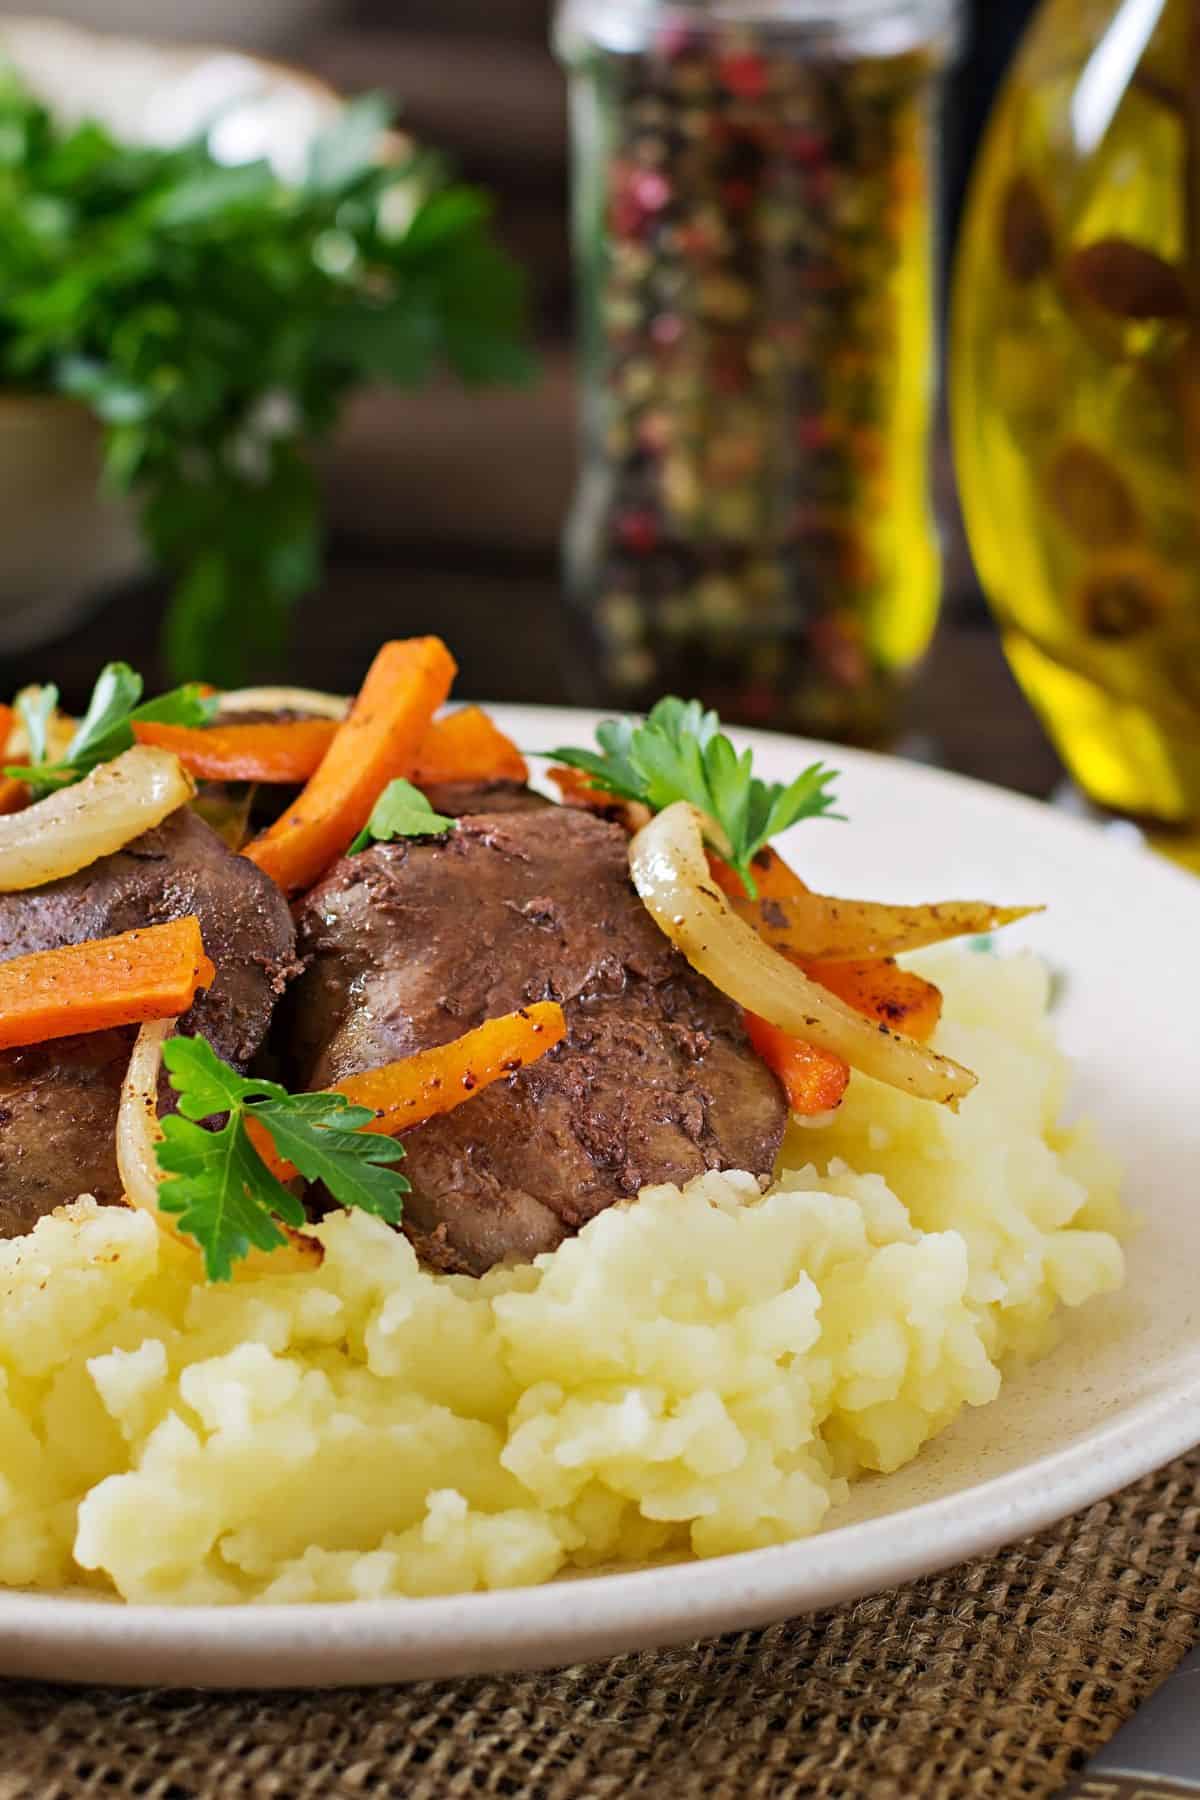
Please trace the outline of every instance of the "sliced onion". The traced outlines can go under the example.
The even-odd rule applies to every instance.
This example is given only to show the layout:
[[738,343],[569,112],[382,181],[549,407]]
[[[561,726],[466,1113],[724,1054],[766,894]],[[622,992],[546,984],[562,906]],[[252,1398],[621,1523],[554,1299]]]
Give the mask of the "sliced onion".
[[350,700],[346,697],[309,689],[281,686],[262,686],[229,691],[220,695],[217,710],[218,716],[233,716],[243,712],[292,713],[342,720],[349,712]]
[[956,901],[907,906],[835,898],[811,892],[752,900],[742,894],[729,896],[733,911],[771,945],[811,962],[884,958],[965,936],[983,935],[1043,910],[1039,907],[999,907],[986,902]]
[[254,783],[203,782],[200,786],[191,808],[234,852],[240,851],[252,836],[251,817],[257,789]]
[[666,808],[637,834],[629,849],[634,886],[659,926],[697,970],[737,1003],[787,1032],[843,1057],[854,1069],[915,1096],[955,1106],[974,1087],[977,1077],[960,1065],[852,1010],[764,943],[755,930],[733,912],[709,875],[703,836],[705,822],[698,810],[682,800]]
[[[180,1232],[171,1216],[159,1208],[159,1190],[162,1179],[157,1160],[157,1147],[163,1136],[158,1117],[158,1087],[164,1041],[176,1030],[177,1018],[144,1023],[138,1033],[122,1087],[116,1130],[116,1158],[127,1204],[150,1215],[174,1250],[193,1259],[199,1257],[199,1248],[192,1238]],[[289,1274],[319,1267],[323,1254],[320,1242],[280,1224],[289,1242],[271,1253],[255,1249],[234,1268],[234,1275]]]
[[144,1023],[138,1032],[123,1083],[116,1127],[116,1161],[127,1204],[152,1216],[166,1238],[178,1249],[196,1255],[197,1244],[179,1233],[170,1218],[158,1209],[158,1189],[161,1178],[156,1153],[162,1134],[157,1115],[158,1083],[163,1042],[174,1032],[178,1019],[165,1019]]
[[21,891],[69,875],[118,850],[191,799],[195,786],[175,755],[162,749],[138,745],[96,768],[79,783],[52,794],[17,813],[0,818],[0,891]]

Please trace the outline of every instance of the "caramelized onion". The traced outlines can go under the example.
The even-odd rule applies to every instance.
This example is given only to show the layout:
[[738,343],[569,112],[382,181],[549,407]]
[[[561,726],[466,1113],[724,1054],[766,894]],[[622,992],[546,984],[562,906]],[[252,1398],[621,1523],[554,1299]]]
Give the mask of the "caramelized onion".
[[0,892],[29,889],[69,875],[118,850],[191,799],[195,787],[176,756],[164,750],[135,746],[111,761],[100,765],[78,783],[52,794],[17,813],[0,818]]
[[116,1127],[116,1160],[127,1204],[152,1216],[167,1239],[179,1250],[195,1254],[198,1246],[178,1232],[168,1216],[161,1213],[158,1204],[159,1173],[156,1151],[162,1136],[157,1113],[158,1079],[161,1066],[162,1043],[176,1030],[177,1018],[144,1023],[138,1032],[123,1083]]
[[999,907],[986,902],[954,901],[909,906],[841,899],[810,892],[751,900],[743,895],[729,895],[731,909],[773,947],[796,955],[806,962],[841,962],[885,958],[964,936],[982,935],[1044,910],[1040,907]]
[[[193,1239],[179,1231],[171,1216],[159,1208],[159,1187],[163,1178],[157,1162],[157,1147],[163,1136],[158,1117],[158,1089],[164,1041],[172,1035],[179,1020],[167,1019],[141,1025],[123,1083],[116,1129],[117,1165],[128,1205],[152,1215],[164,1236],[177,1252],[198,1258],[200,1249]],[[289,1242],[271,1253],[255,1249],[234,1267],[234,1275],[289,1274],[319,1267],[323,1254],[320,1242],[279,1223]]]
[[682,800],[668,807],[638,832],[629,849],[634,886],[658,924],[694,967],[730,998],[783,1030],[843,1057],[852,1068],[917,1097],[955,1106],[975,1086],[976,1077],[961,1065],[855,1012],[770,948],[750,925],[736,915],[711,879],[705,855],[703,814]]
[[340,720],[346,716],[350,703],[349,698],[315,690],[282,686],[262,686],[229,691],[220,695],[217,708],[218,717],[231,717],[247,712],[283,713],[289,712],[304,716],[325,717]]

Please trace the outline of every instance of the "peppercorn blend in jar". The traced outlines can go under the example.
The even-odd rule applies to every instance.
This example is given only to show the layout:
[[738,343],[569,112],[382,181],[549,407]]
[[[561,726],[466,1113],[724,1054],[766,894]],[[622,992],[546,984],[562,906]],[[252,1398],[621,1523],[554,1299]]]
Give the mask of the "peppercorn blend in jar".
[[728,717],[872,742],[889,734],[904,681],[926,648],[936,621],[941,571],[929,497],[927,450],[935,369],[933,318],[934,156],[939,79],[951,47],[955,0],[564,0],[556,40],[571,73],[574,213],[582,356],[582,468],[567,534],[567,576],[584,697],[637,708],[669,690],[702,696]]

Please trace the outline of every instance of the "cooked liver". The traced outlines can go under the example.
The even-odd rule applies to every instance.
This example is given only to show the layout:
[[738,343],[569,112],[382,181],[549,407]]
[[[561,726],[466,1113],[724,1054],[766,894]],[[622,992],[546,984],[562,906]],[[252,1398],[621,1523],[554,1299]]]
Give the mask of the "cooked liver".
[[472,815],[449,838],[380,844],[340,862],[297,908],[298,948],[307,966],[284,1007],[285,1038],[299,1085],[314,1088],[448,1040],[497,1015],[547,997],[562,1001],[570,1024],[567,1041],[534,1064],[408,1134],[406,1226],[426,1257],[440,1266],[478,1273],[504,1258],[527,1258],[552,1247],[600,1211],[648,1183],[686,1180],[707,1169],[736,1167],[768,1175],[780,1144],[787,1108],[776,1079],[748,1048],[736,1009],[674,951],[639,902],[628,877],[626,836],[619,827],[581,811],[535,803],[532,809]]
[[472,814],[495,814],[544,810],[553,803],[520,782],[501,779],[486,782],[466,781],[423,783],[423,791],[435,811],[445,816],[460,817]]
[[[0,960],[196,914],[217,975],[210,989],[199,996],[180,1028],[206,1037],[222,1058],[244,1068],[262,1044],[276,1000],[294,966],[294,930],[286,903],[273,882],[246,859],[234,854],[186,807],[121,851],[70,877],[24,893],[0,894]],[[0,1055],[0,1236],[17,1235],[44,1212],[85,1190],[108,1202],[121,1194],[112,1140],[119,1093],[134,1032],[129,1029],[79,1037]]]

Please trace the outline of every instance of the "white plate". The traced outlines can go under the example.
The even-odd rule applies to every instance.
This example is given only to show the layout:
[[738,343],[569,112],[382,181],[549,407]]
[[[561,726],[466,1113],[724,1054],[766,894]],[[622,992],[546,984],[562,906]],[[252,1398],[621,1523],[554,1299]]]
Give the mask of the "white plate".
[[[885,1588],[1019,1538],[1141,1476],[1200,1441],[1200,1086],[1200,883],[1161,862],[1034,803],[938,772],[838,749],[825,752],[844,772],[838,793],[853,824],[801,826],[803,869],[828,889],[914,901],[952,894],[1050,902],[1050,912],[1014,932],[1067,972],[1060,1026],[1078,1069],[1077,1097],[1129,1159],[1128,1198],[1144,1220],[1130,1247],[1128,1289],[1075,1315],[1064,1346],[1032,1372],[1011,1382],[994,1405],[969,1413],[898,1474],[863,1482],[821,1535],[792,1545],[665,1569],[584,1578],[540,1588],[450,1598],[317,1606],[215,1609],[121,1606],[91,1599],[0,1593],[0,1673],[103,1682],[229,1686],[323,1685],[378,1682],[560,1664],[769,1622]],[[496,709],[498,720],[524,747],[589,741],[592,718],[548,709]],[[820,749],[780,737],[750,733],[764,775],[785,779]]]

